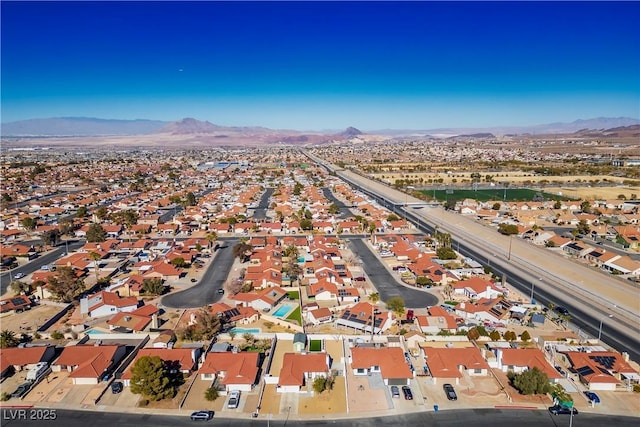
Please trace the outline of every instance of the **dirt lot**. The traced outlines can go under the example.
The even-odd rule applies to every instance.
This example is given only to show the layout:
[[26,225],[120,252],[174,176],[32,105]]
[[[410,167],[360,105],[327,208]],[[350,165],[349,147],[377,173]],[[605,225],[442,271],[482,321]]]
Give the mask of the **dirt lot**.
[[545,191],[557,194],[561,192],[564,196],[590,200],[601,199],[605,199],[609,200],[613,199],[617,199],[618,195],[622,194],[628,199],[632,199],[632,194],[640,195],[640,187],[628,187],[630,186],[620,187],[615,186],[609,187],[601,187],[582,187],[578,188],[568,187],[551,187],[545,188]]
[[311,397],[304,396],[299,397],[298,408],[298,414],[332,414],[345,413],[347,412],[346,401],[346,389],[345,378],[341,376],[337,377],[333,388],[330,392],[326,391],[317,396],[317,394]]
[[63,308],[53,305],[45,305],[41,304],[21,313],[11,313],[4,315],[0,318],[0,322],[3,330],[6,329],[14,331],[19,335],[20,333],[25,332],[34,331],[46,321],[59,312]]

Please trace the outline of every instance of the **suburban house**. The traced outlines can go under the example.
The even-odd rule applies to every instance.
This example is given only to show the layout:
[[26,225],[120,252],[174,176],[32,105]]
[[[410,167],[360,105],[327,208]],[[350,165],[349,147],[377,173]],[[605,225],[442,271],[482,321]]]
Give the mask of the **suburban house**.
[[617,386],[627,382],[632,382],[637,383],[640,379],[638,374],[621,354],[607,351],[592,351],[588,352],[580,351],[568,351],[563,353],[566,357],[575,371],[578,375],[580,380],[589,390],[594,391],[600,390],[607,391],[615,391]]
[[351,307],[344,309],[336,321],[336,325],[371,333],[373,325],[374,334],[379,334],[392,326],[395,320],[391,312],[382,312],[375,306],[367,302],[359,302]]
[[202,352],[202,348],[142,348],[137,354],[134,360],[121,377],[125,386],[130,386],[131,376],[131,370],[137,360],[146,356],[152,357],[157,356],[163,361],[168,369],[173,372],[180,372],[188,375],[197,368],[197,364],[200,358]]
[[349,360],[354,375],[368,375],[372,373],[380,373],[384,381],[385,385],[409,385],[410,380],[414,375],[404,355],[403,349],[399,347],[384,347],[380,348],[370,347],[354,347],[350,349],[351,355]]
[[333,321],[333,315],[331,311],[327,308],[318,308],[314,310],[305,311],[304,316],[306,321],[314,325],[318,325],[326,323],[329,323]]
[[444,308],[437,306],[429,307],[428,315],[419,315],[415,317],[421,332],[428,334],[437,334],[443,330],[453,333],[457,332],[457,324],[454,316],[448,313]]
[[112,373],[126,354],[126,347],[122,345],[75,345],[65,347],[60,356],[52,365],[52,371],[57,372],[65,370],[69,372],[74,384],[96,384],[103,379],[104,376]]
[[206,381],[211,381],[218,380],[224,387],[227,392],[234,390],[245,391],[251,391],[258,380],[258,376],[260,361],[260,354],[256,352],[241,352],[237,353],[227,352],[221,352],[219,353],[208,353],[202,365],[199,369],[201,380]]
[[24,347],[17,347],[0,349],[0,378],[4,378],[9,370],[22,371],[32,369],[39,363],[49,363],[55,356],[55,347],[50,345],[40,346],[32,346],[28,345]]
[[137,331],[135,332],[147,331],[151,328],[158,328],[158,316],[159,309],[153,304],[143,306],[131,312],[119,312],[107,321],[109,329],[126,332]]
[[243,306],[247,307],[251,307],[259,311],[262,310],[269,310],[276,306],[281,301],[286,298],[288,294],[287,291],[279,287],[273,287],[269,288],[266,288],[256,292],[243,293],[239,293],[229,298],[238,302]]
[[276,384],[276,391],[280,393],[291,392],[306,392],[305,386],[310,385],[317,376],[328,376],[330,371],[331,363],[329,355],[325,353],[285,353],[282,362],[282,367],[277,377],[273,376],[269,376],[265,377],[265,384]]
[[116,293],[105,291],[101,291],[97,293],[81,299],[80,304],[81,313],[89,316],[90,317],[99,317],[111,315],[120,312],[131,312],[137,309],[139,303],[137,297],[126,297],[122,298]]
[[458,348],[442,348],[422,347],[425,354],[425,362],[434,383],[438,380],[445,382],[454,382],[457,384],[462,376],[464,371],[471,376],[486,376],[488,373],[489,365],[483,357],[479,349],[474,347]]
[[1,300],[0,301],[0,313],[7,313],[12,311],[19,312],[30,309],[32,304],[32,300],[28,297],[24,295],[19,295]]
[[464,296],[471,299],[477,299],[484,298],[491,299],[496,298],[504,292],[499,290],[492,282],[478,277],[473,277],[452,284],[455,294]]
[[495,362],[489,362],[491,366],[499,369],[505,372],[511,371],[515,373],[521,373],[529,369],[537,368],[546,374],[550,381],[556,382],[562,377],[547,361],[542,350],[535,348],[498,348],[494,351],[495,357]]

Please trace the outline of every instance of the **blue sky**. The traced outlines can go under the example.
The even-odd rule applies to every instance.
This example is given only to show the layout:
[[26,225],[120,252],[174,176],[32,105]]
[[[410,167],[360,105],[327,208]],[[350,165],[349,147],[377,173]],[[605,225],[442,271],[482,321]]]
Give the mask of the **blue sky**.
[[628,116],[640,119],[640,2],[406,2],[190,2],[1,2],[1,110],[3,122],[32,118],[71,116],[131,119],[137,118],[171,120],[192,117],[223,125],[256,125],[278,128],[317,130],[355,126],[362,129],[403,128],[421,129],[452,126],[527,125],[584,118]]

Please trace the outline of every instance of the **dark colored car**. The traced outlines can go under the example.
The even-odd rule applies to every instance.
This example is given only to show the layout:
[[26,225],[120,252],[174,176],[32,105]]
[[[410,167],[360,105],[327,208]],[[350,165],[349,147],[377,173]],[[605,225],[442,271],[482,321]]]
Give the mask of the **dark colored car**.
[[556,312],[562,315],[569,315],[569,311],[567,308],[560,306],[559,306],[555,308],[555,310]]
[[413,395],[411,390],[409,386],[403,386],[402,389],[402,391],[404,395],[405,400],[413,400]]
[[24,396],[28,393],[31,388],[32,384],[30,382],[26,382],[19,385],[16,390],[12,393],[11,397],[14,398],[20,398]]
[[111,390],[113,394],[117,394],[123,391],[123,383],[118,381],[115,381],[111,383]]
[[450,384],[443,384],[443,389],[448,399],[453,401],[457,400],[457,395],[452,385]]
[[578,414],[578,410],[574,408],[570,408],[563,406],[557,405],[548,408],[549,412],[555,415],[569,415],[573,410],[573,415],[577,415]]
[[556,365],[555,368],[559,374],[563,375],[561,376],[566,376],[566,372],[563,370],[561,366]]
[[589,391],[583,391],[584,395],[589,399],[590,403],[595,403],[597,404],[601,402],[599,397],[596,393]]
[[361,276],[357,277],[353,280],[360,282],[362,282],[366,280],[365,277]]
[[201,411],[193,412],[190,417],[193,421],[201,420],[206,421],[212,419],[214,415],[214,411],[202,410]]

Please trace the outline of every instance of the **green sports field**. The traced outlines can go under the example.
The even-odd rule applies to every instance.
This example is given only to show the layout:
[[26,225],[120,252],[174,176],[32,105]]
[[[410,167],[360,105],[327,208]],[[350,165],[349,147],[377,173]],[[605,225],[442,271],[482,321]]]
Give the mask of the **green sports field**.
[[497,201],[530,201],[553,200],[571,200],[570,198],[559,196],[555,194],[547,193],[525,188],[497,188],[495,189],[458,189],[436,190],[421,190],[422,193],[431,197],[435,196],[436,200],[443,201],[450,199],[459,200],[470,199],[474,199],[480,202],[488,201],[492,200]]

